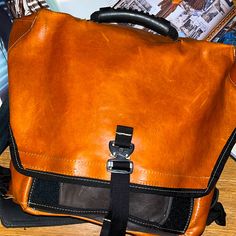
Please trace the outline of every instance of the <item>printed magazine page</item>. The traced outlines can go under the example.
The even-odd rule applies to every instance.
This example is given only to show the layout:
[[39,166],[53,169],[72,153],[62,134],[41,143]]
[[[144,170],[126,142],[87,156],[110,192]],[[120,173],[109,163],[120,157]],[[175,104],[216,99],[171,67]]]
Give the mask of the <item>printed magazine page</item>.
[[78,0],[48,0],[48,5],[53,6],[51,10],[57,10],[68,13],[80,18],[88,19],[92,13],[102,7],[108,7],[132,9],[143,11],[156,16],[163,17],[170,21],[177,29],[180,37],[190,37],[196,39],[206,39],[208,35],[228,14],[234,7],[233,0],[188,0],[182,1],[179,5],[170,0],[119,0],[121,1],[113,0],[80,0],[78,5]]
[[4,47],[2,42],[0,40],[0,107],[1,107],[7,95],[8,83],[7,65],[7,53]]
[[217,26],[208,36],[207,40],[214,42],[218,42],[220,43],[236,45],[236,9],[233,9]]
[[[189,2],[183,1],[176,9],[176,10],[167,17],[167,20],[171,21],[176,27],[178,29],[180,36],[185,37],[189,37],[201,40],[206,38],[207,36],[226,15],[231,11],[234,6],[233,1],[225,0],[205,0],[200,1],[194,0],[196,1],[187,1]],[[193,2],[193,4],[190,3]]]
[[183,1],[179,4],[175,4],[168,0],[120,0],[115,6],[115,8],[120,8],[135,9],[145,11],[157,16],[166,18],[168,20],[175,26],[179,33],[179,37],[189,37],[201,40],[207,37],[207,36],[220,21],[231,11],[233,7],[233,0],[189,0]]

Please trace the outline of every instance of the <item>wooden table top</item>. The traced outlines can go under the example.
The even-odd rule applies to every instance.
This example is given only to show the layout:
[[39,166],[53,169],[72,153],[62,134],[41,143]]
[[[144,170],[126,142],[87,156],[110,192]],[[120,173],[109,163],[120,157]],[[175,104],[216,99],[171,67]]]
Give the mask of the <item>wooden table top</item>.
[[[227,215],[227,227],[221,227],[215,224],[215,223],[208,227],[204,233],[204,236],[236,236],[236,172],[236,162],[230,159],[227,163],[223,173],[217,185],[220,191],[220,200],[223,204],[225,208]],[[98,236],[100,231],[100,227],[92,224],[84,223],[86,224],[71,225],[65,226],[49,227],[45,227],[8,229],[0,225],[0,235],[9,236],[33,236],[65,236],[63,235],[72,236]],[[3,153],[0,159],[0,164],[8,168],[9,162],[9,152],[7,151]]]

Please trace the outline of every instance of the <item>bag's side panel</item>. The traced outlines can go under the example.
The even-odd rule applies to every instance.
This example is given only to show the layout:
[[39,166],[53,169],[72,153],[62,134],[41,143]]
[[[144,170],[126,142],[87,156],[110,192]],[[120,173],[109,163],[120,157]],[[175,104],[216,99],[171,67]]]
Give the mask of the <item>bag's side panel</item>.
[[210,194],[204,197],[195,199],[194,203],[194,207],[193,212],[190,223],[188,229],[184,235],[187,236],[198,236],[202,234],[203,233],[206,226],[206,223],[212,200],[214,194],[214,190],[212,190]]
[[[236,87],[236,63],[234,63],[234,64],[231,71],[230,76],[231,81]],[[234,52],[234,55],[233,55],[235,59],[235,50]]]
[[11,162],[10,169],[12,178],[10,183],[9,190],[8,194],[13,197],[14,202],[20,205],[24,211],[30,214],[36,215],[47,216],[69,216],[67,215],[59,214],[55,214],[44,212],[38,211],[28,206],[29,195],[31,190],[33,179],[33,178],[26,176],[23,175],[16,171],[14,167]]
[[[228,94],[227,92],[228,98],[228,107],[227,109],[231,112],[228,112],[228,116],[229,122],[231,122],[235,124],[235,128],[236,126],[235,118],[236,116],[236,64],[235,62],[232,68],[231,72],[229,76],[229,81],[226,86],[227,86],[227,88]],[[235,52],[234,54],[234,61],[235,59]]]
[[9,191],[9,195],[13,196],[13,200],[17,203],[21,205],[21,207],[25,210],[28,206],[28,194],[29,194],[32,183],[32,179],[33,178],[22,175],[16,171],[12,164],[12,162],[10,167],[11,169],[11,176],[12,178],[10,184]]

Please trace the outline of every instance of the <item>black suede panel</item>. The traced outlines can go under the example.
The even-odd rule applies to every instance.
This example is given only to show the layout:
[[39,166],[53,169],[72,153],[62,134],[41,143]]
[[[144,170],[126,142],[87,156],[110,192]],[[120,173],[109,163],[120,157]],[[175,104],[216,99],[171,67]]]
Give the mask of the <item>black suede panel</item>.
[[[30,193],[29,206],[43,211],[55,213],[65,213],[73,215],[78,215],[95,219],[102,222],[104,217],[108,210],[109,193],[109,189],[83,186],[79,186],[74,184],[64,184],[57,182],[40,179],[35,179]],[[128,227],[129,230],[136,230],[142,232],[156,233],[161,231],[165,231],[175,233],[184,233],[188,225],[191,216],[193,199],[189,198],[176,198],[138,192],[130,192],[130,211]]]
[[190,221],[191,215],[193,208],[193,199],[189,198],[185,198],[177,197],[173,202],[171,208],[169,216],[163,227],[167,227],[173,229],[178,229],[176,230],[184,229],[184,232],[187,225],[188,225]]
[[33,182],[30,193],[29,198],[29,203],[33,202],[42,205],[47,205],[49,204],[53,206],[57,206],[58,205],[59,193],[60,185],[58,182],[45,180],[38,179],[34,179]]
[[107,210],[109,206],[110,189],[106,188],[96,188],[92,187],[73,184],[62,183],[61,185],[59,199],[59,204],[63,206],[73,207],[81,209],[103,209]]
[[[60,193],[59,204],[63,206],[73,207],[81,209],[99,209],[108,210],[109,206],[110,190],[105,188],[97,188],[72,184],[63,183],[61,184]],[[130,192],[130,215],[146,220],[153,221],[159,224],[163,224],[168,216],[172,200],[172,197],[159,196],[155,194],[140,193],[136,193]]]

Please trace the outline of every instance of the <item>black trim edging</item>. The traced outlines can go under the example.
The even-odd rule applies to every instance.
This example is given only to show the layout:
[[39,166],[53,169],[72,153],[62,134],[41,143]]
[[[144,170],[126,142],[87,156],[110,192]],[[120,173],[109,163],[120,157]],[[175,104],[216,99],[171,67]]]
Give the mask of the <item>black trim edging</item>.
[[[192,197],[197,198],[202,197],[209,194],[212,190],[216,184],[230,155],[231,151],[234,146],[236,142],[236,130],[235,128],[230,137],[224,147],[216,163],[211,175],[210,179],[208,183],[208,187],[205,189],[188,189],[174,188],[176,189],[157,187],[135,184],[130,184],[130,190],[136,192],[136,191],[145,193],[150,193],[162,195],[167,196],[173,196]],[[72,183],[76,184],[76,183],[87,186],[110,188],[110,182],[108,181],[89,178],[77,177],[56,174],[52,173],[44,172],[28,169],[24,169],[21,163],[16,143],[10,126],[9,125],[10,135],[10,151],[14,168],[20,173],[27,176],[37,178],[42,178],[42,179],[58,181],[66,183]]]

